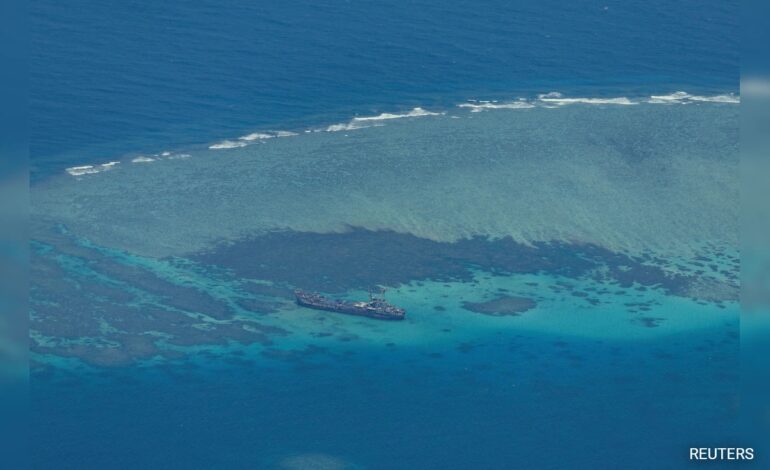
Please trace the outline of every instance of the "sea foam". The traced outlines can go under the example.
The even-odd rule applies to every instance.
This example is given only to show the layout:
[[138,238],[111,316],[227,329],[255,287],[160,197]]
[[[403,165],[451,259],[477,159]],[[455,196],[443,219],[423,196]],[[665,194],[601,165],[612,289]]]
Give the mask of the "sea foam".
[[298,133],[289,131],[285,131],[281,130],[282,131],[256,132],[239,137],[238,139],[242,141],[254,141],[265,140],[273,138],[289,137],[299,135]]
[[243,141],[238,141],[226,140],[219,143],[211,145],[208,148],[213,150],[228,149],[243,147],[247,145],[247,143]]
[[736,104],[740,103],[740,97],[734,94],[723,94],[711,96],[705,96],[693,95],[683,91],[678,91],[667,95],[652,95],[647,102],[654,104],[684,104],[690,102],[702,102],[725,103]]
[[66,169],[66,172],[73,176],[79,176],[89,174],[93,174],[98,173],[109,170],[113,168],[121,162],[117,161],[111,161],[106,163],[98,165],[87,165],[70,167]]
[[349,131],[382,126],[384,121],[407,118],[411,118],[443,115],[444,113],[432,112],[420,107],[416,107],[405,113],[398,114],[390,113],[384,113],[374,116],[359,116],[352,118],[348,123],[340,123],[331,125],[322,130],[328,132],[332,132]]
[[350,121],[352,122],[344,123],[333,124],[323,129],[327,132],[331,132],[350,131],[354,130],[363,129],[376,126],[377,125],[366,125],[356,121]]
[[428,111],[420,107],[414,107],[411,111],[402,114],[384,113],[374,116],[358,117],[354,117],[353,120],[358,122],[365,121],[378,121],[413,117],[436,116],[442,113],[432,112]]
[[551,92],[549,93],[539,95],[538,98],[541,102],[558,105],[578,104],[615,105],[632,105],[639,104],[625,97],[607,98],[595,98],[585,97],[567,98],[558,92]]
[[679,91],[666,95],[653,95],[648,98],[606,97],[567,97],[559,92],[551,92],[538,95],[537,99],[532,101],[522,98],[514,101],[502,102],[491,100],[487,101],[481,100],[470,100],[466,103],[460,103],[457,107],[469,109],[473,112],[500,109],[526,109],[535,107],[554,108],[575,104],[592,105],[636,105],[644,103],[649,104],[685,104],[699,102],[734,104],[740,103],[740,96],[731,93],[708,96],[693,95],[683,91]]
[[[740,104],[740,96],[733,93],[710,95],[695,95],[682,91],[658,95],[652,95],[647,98],[607,97],[567,97],[556,91],[537,95],[537,99],[520,98],[509,101],[485,100],[471,100],[457,105],[458,108],[468,109],[474,113],[489,110],[510,110],[540,108],[560,108],[566,105],[576,104],[593,105],[679,104],[702,103]],[[322,128],[307,128],[302,133],[309,134],[317,132],[343,132],[383,126],[388,121],[409,118],[446,115],[446,112],[429,111],[421,107],[416,107],[406,112],[398,113],[383,113],[371,116],[356,116],[347,122],[332,124]],[[288,137],[300,135],[298,132],[279,130],[254,132],[241,136],[236,139],[228,139],[207,146],[212,150],[219,150],[241,148],[254,143],[276,138]],[[74,176],[103,172],[119,162],[111,162],[103,165],[85,165],[66,168],[66,172]],[[148,163],[160,159],[180,159],[189,158],[190,154],[173,154],[168,150],[150,157],[139,156],[132,159],[131,163]]]
[[486,101],[478,101],[459,104],[458,107],[471,109],[471,112],[480,112],[485,110],[500,109],[525,109],[534,108],[535,105],[523,99],[516,101],[508,102]]
[[290,137],[299,135],[299,133],[290,131],[275,131],[275,136],[280,138],[283,137]]
[[245,141],[251,141],[269,139],[275,137],[275,135],[271,134],[263,133],[259,132],[255,132],[250,134],[239,137],[240,140]]
[[[683,106],[648,105],[630,106],[571,105],[549,109],[538,101],[524,119],[505,119],[495,112],[476,113],[472,119],[417,119],[405,126],[387,126],[386,121],[356,121],[339,125],[340,130],[362,125],[386,125],[377,132],[361,131],[355,143],[314,132],[278,145],[260,145],[260,152],[242,152],[236,164],[225,165],[205,153],[180,165],[153,165],[153,172],[120,170],[106,178],[85,178],[75,186],[60,181],[38,189],[36,210],[49,213],[96,242],[157,256],[178,255],[210,248],[210,244],[277,229],[332,233],[352,226],[375,230],[390,230],[446,242],[477,236],[510,237],[523,243],[554,240],[591,243],[617,250],[661,249],[682,252],[695,241],[710,240],[734,243],[737,216],[736,108],[719,103]],[[83,174],[96,171],[90,167],[71,169],[70,173]]]

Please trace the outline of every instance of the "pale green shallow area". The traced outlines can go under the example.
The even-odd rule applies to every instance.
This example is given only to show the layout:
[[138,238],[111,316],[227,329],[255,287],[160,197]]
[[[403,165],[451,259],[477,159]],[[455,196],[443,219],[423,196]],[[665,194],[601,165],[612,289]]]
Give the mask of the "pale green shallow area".
[[[61,368],[73,368],[80,356],[86,363],[116,365],[131,361],[151,365],[215,354],[304,361],[320,352],[343,356],[352,349],[379,354],[403,347],[418,354],[460,354],[471,344],[520,335],[593,341],[646,341],[700,331],[734,331],[738,317],[737,288],[738,204],[737,105],[704,103],[700,104],[577,105],[472,112],[462,109],[439,114],[366,122],[369,127],[331,132],[319,130],[253,141],[239,148],[189,150],[139,158],[132,156],[91,173],[58,176],[33,186],[32,217],[42,277],[31,321],[36,360]],[[318,259],[261,257],[272,268],[252,277],[236,272],[250,264],[252,249],[294,250],[305,247],[290,243],[295,232],[342,233],[353,228],[384,231],[345,263],[353,263],[391,240],[390,251],[425,245],[435,252],[400,272],[381,259],[392,277],[387,299],[409,311],[404,322],[381,322],[296,307],[287,292],[339,268],[319,254]],[[449,243],[476,236],[513,239],[523,244],[474,246],[480,265],[469,278],[424,268],[446,256],[464,256],[419,240]],[[535,307],[514,315],[484,315],[467,307],[506,296],[530,299]],[[355,268],[342,271],[344,297],[365,299]],[[541,264],[523,250],[534,242],[554,242],[566,252],[562,257],[540,245],[539,252],[552,257]],[[579,263],[582,247],[595,247],[596,265],[584,272],[568,263]],[[498,270],[491,259],[509,249],[521,256]],[[283,230],[271,244],[249,245],[258,235]],[[350,249],[343,236],[327,243],[337,256]],[[622,267],[634,269],[640,285],[623,283]],[[667,275],[643,275],[637,263],[660,267]],[[402,253],[391,252],[392,264],[407,261]],[[282,278],[284,268],[307,275]],[[229,256],[225,246],[248,247]],[[398,240],[395,231],[420,237]],[[104,351],[130,351],[114,358]],[[367,271],[366,282],[381,282]],[[633,255],[621,262],[611,257]]]
[[242,148],[189,151],[190,158],[158,158],[153,162],[132,163],[130,158],[104,172],[73,177],[65,173],[36,186],[33,191],[33,217],[38,220],[54,220],[98,244],[150,256],[182,255],[210,248],[213,244],[276,229],[322,232],[343,231],[349,226],[393,230],[445,242],[475,235],[508,236],[523,242],[556,240],[590,242],[615,250],[638,252],[650,249],[665,255],[689,255],[704,241],[737,246],[737,105],[704,103],[683,105],[640,104],[633,106],[570,105],[556,108],[512,109],[473,113],[461,109],[440,115],[388,120],[368,128],[336,132],[300,132],[297,136],[269,139]]

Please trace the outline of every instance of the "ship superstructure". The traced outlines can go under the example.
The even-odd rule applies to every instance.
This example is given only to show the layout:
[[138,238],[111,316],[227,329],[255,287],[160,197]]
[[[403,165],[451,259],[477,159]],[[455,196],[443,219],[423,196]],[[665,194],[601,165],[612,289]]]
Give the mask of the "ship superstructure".
[[389,303],[382,297],[384,290],[377,296],[369,292],[369,301],[361,301],[355,302],[330,298],[314,292],[307,292],[300,290],[295,290],[295,295],[297,303],[302,306],[313,309],[329,311],[378,319],[383,320],[404,320],[406,311]]

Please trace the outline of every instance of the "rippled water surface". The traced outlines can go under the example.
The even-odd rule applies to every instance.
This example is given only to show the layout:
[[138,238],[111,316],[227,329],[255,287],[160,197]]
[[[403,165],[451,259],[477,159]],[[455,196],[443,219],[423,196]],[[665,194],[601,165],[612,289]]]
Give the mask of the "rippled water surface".
[[[486,1],[486,8],[415,1],[394,10],[385,2],[262,5],[197,2],[188,8],[81,3],[81,9],[43,3],[33,9],[37,62],[33,75],[33,139],[31,331],[34,465],[42,468],[221,468],[322,469],[674,468],[685,465],[690,445],[720,444],[735,431],[738,379],[738,97],[733,13],[728,5],[574,3],[568,6]],[[293,289],[318,291],[337,298],[362,299],[376,286],[387,287],[387,300],[408,310],[406,321],[386,322],[300,308],[294,303]]]

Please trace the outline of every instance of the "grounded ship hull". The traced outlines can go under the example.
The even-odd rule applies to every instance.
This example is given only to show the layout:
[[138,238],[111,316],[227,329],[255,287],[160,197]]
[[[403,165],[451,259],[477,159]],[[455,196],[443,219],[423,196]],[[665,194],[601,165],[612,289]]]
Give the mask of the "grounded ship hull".
[[382,320],[403,320],[405,317],[405,310],[393,306],[382,300],[372,300],[369,302],[351,302],[326,298],[318,294],[296,291],[295,294],[297,304],[312,309],[328,311],[377,319]]

